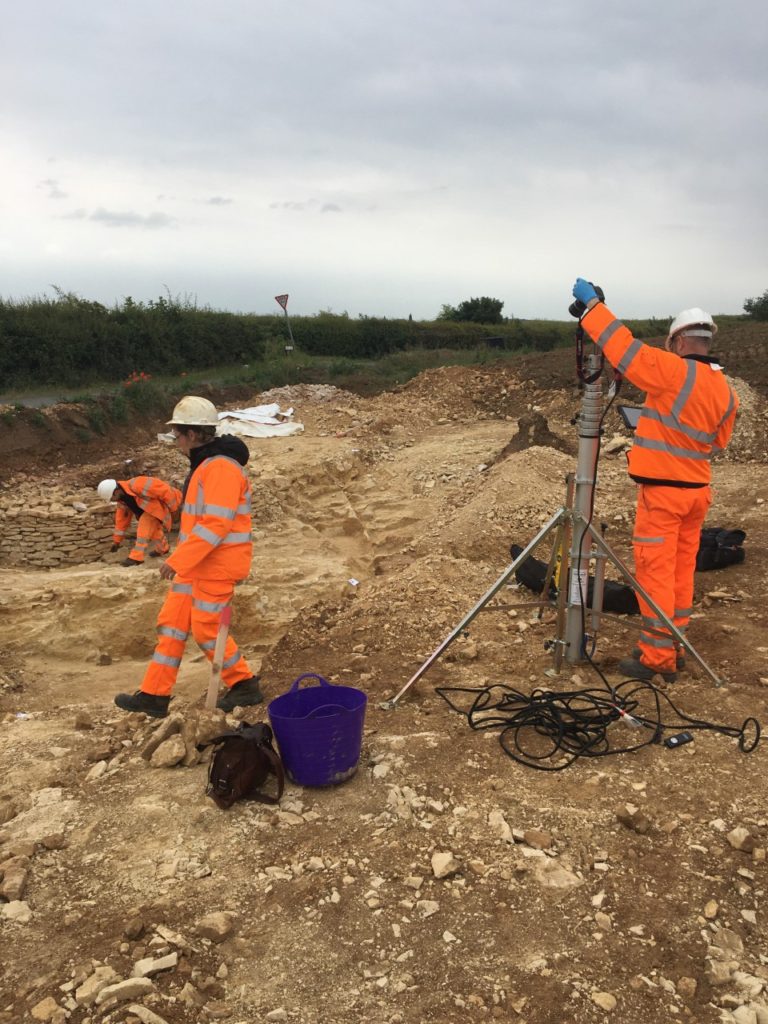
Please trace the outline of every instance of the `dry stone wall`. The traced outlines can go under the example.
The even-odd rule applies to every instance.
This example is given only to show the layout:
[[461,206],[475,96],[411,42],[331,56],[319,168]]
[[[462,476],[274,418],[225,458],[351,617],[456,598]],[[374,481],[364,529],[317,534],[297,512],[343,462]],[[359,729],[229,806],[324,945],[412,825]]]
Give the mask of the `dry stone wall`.
[[114,508],[109,506],[99,506],[94,508],[66,508],[53,511],[40,508],[6,509],[0,511],[0,566],[51,568],[64,565],[97,561],[109,550],[114,524]]

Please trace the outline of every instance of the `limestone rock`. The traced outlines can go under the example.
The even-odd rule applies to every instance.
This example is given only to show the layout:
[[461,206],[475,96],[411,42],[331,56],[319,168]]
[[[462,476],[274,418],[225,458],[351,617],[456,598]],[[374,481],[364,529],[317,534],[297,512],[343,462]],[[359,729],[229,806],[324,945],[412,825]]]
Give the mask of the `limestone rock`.
[[616,815],[619,822],[629,829],[643,835],[648,832],[650,828],[650,821],[636,805],[628,803],[617,810]]
[[514,841],[513,833],[501,810],[497,808],[491,811],[488,816],[488,823],[497,833],[503,841],[512,844]]
[[593,1002],[602,1009],[607,1012],[613,1011],[617,1005],[616,997],[612,994],[607,992],[593,992],[591,997]]
[[146,995],[154,989],[154,983],[149,978],[131,978],[108,985],[101,989],[96,998],[96,1004],[99,1005],[108,1000],[122,1001],[139,997]]
[[536,829],[530,829],[524,831],[524,840],[526,844],[535,849],[543,850],[551,848],[552,844],[552,838],[551,834],[545,831]]
[[749,831],[743,827],[737,827],[727,834],[727,840],[730,846],[737,850],[749,853],[754,849],[755,843],[754,839]]
[[23,901],[12,901],[0,906],[0,914],[5,920],[14,922],[20,924],[27,924],[31,919],[31,911],[27,903]]
[[31,1015],[37,1020],[42,1021],[49,1021],[59,1012],[60,1008],[54,999],[50,996],[45,998],[32,1007],[30,1011]]
[[186,756],[187,748],[181,735],[176,734],[159,744],[150,757],[150,766],[154,768],[168,768],[176,766]]
[[459,864],[451,851],[436,851],[432,856],[431,861],[433,873],[435,878],[440,879],[446,878],[456,873],[459,869]]
[[96,968],[93,974],[86,978],[80,986],[75,990],[75,999],[78,1005],[88,1006],[94,1002],[101,990],[119,980],[119,976],[110,966],[102,966]]
[[216,943],[222,942],[233,932],[236,916],[230,912],[212,912],[204,917],[198,922],[197,931],[202,937],[207,938]]

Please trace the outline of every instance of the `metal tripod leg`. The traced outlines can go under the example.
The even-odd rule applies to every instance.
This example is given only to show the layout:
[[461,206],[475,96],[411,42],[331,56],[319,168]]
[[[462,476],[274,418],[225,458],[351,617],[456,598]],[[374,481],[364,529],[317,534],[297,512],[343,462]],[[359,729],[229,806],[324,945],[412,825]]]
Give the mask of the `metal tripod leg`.
[[381,707],[387,709],[394,708],[403,696],[432,665],[503,586],[513,574],[531,555],[540,542],[552,531],[558,528],[564,520],[570,520],[571,510],[561,507],[485,594],[422,665],[412,677],[393,698],[382,703]]
[[616,567],[623,576],[625,580],[644,600],[652,609],[658,618],[681,644],[695,659],[712,680],[718,689],[722,684],[720,680],[682,633],[659,607],[647,592],[639,583],[628,567],[614,551],[602,535],[590,522],[586,528],[596,545]]

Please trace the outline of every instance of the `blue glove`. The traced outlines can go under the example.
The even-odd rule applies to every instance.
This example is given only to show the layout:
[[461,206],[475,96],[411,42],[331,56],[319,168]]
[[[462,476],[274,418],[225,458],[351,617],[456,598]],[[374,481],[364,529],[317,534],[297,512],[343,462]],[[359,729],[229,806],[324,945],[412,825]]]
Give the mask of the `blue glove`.
[[582,278],[577,278],[572,291],[573,296],[580,302],[586,306],[591,300],[599,297],[593,285],[588,281]]

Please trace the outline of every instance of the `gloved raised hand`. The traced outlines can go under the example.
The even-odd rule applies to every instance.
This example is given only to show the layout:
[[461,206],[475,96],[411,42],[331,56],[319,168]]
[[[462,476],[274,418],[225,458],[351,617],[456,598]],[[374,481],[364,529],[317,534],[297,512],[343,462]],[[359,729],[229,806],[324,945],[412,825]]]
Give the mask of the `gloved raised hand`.
[[110,551],[114,553],[115,552],[119,549],[120,545],[117,543],[113,543],[110,548]]
[[599,298],[598,293],[592,283],[582,278],[577,278],[572,290],[572,293],[576,300],[582,303],[586,306],[592,299]]

